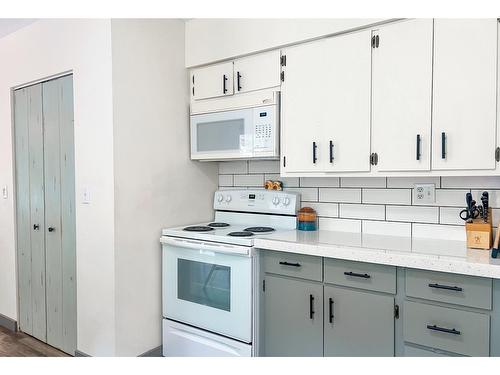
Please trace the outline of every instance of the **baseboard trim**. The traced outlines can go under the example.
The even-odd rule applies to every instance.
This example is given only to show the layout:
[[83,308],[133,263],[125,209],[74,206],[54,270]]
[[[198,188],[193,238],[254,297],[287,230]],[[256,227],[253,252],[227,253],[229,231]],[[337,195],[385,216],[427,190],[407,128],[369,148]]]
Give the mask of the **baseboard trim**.
[[17,321],[14,320],[2,314],[0,314],[0,326],[1,326],[11,331],[16,332],[17,330]]
[[161,345],[148,351],[138,356],[141,357],[162,357],[163,355],[162,347]]
[[73,356],[78,357],[91,357],[91,356],[81,351],[77,350],[75,350],[75,355]]

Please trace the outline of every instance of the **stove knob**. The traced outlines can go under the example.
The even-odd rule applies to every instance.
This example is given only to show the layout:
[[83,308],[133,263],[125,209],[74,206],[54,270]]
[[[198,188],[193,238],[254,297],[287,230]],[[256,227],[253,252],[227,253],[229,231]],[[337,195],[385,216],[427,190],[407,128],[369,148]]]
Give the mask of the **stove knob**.
[[286,197],[285,197],[283,201],[283,205],[286,206],[288,206],[290,203],[290,198]]
[[222,202],[224,198],[222,194],[218,194],[217,199],[218,202]]
[[231,195],[227,195],[226,198],[226,202],[228,202],[229,203],[232,199]]
[[280,202],[280,198],[277,196],[275,196],[272,201],[272,202],[276,207]]

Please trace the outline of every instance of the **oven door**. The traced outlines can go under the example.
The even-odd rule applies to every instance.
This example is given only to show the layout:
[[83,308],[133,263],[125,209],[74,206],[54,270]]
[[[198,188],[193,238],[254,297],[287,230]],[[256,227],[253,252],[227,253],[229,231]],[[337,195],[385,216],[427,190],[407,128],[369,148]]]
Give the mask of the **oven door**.
[[253,127],[253,113],[252,109],[237,110],[195,115],[191,115],[191,159],[199,160],[248,158],[253,156],[253,140],[254,136]]
[[171,319],[249,343],[251,342],[252,322],[252,266],[251,249],[243,246],[223,245],[175,238],[163,237],[163,313],[165,318]]

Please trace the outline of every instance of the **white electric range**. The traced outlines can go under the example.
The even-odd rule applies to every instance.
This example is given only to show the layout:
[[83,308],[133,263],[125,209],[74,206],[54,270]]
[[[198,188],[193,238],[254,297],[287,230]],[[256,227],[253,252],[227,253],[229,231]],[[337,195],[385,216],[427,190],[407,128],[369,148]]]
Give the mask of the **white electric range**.
[[256,237],[296,229],[296,214],[300,204],[300,194],[279,191],[257,190],[225,190],[215,192],[214,199],[215,218],[213,222],[172,228],[163,230],[161,240],[163,250],[163,356],[253,356],[257,351],[257,310],[258,255],[253,246],[253,241]]

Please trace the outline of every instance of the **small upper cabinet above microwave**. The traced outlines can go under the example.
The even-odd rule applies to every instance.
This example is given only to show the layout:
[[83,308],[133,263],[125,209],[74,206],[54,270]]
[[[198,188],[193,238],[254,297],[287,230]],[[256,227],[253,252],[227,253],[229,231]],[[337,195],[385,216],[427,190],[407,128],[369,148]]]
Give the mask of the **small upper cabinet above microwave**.
[[196,101],[227,96],[280,86],[280,50],[273,51],[236,59],[232,61],[192,69],[190,73],[190,80],[191,100]]

